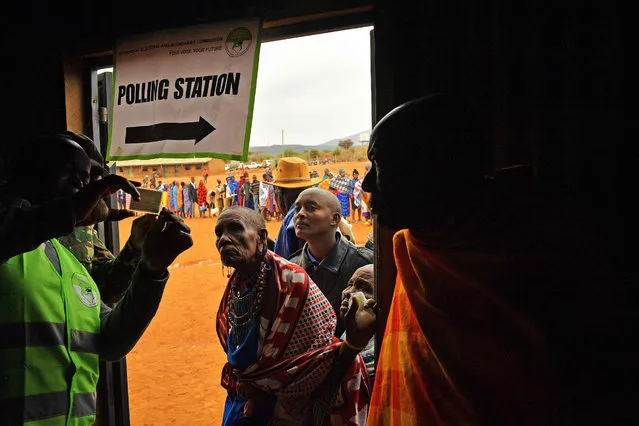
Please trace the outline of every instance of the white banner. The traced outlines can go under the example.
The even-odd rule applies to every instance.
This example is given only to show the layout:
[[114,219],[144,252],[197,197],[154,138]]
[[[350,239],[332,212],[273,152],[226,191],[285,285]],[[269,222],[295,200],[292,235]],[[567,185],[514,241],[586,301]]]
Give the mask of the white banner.
[[255,19],[168,30],[118,42],[115,56],[113,110],[107,155],[109,160],[144,159],[163,157],[180,158],[209,157],[245,161],[247,157],[253,110],[260,44],[260,20]]

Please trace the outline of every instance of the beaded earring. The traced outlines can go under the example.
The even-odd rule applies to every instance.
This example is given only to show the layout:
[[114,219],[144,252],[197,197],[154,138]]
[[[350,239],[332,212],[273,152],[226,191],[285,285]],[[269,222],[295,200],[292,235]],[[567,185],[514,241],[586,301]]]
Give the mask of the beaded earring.
[[222,266],[222,276],[225,276],[226,274],[226,278],[230,278],[231,276],[231,272],[230,267],[223,265]]

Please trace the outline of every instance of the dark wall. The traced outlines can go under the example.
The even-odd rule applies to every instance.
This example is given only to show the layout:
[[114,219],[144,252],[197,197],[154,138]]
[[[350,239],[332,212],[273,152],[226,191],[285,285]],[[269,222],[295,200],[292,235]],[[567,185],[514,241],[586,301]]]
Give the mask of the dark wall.
[[592,208],[593,226],[604,228],[608,244],[617,251],[615,258],[623,257],[619,239],[623,235],[617,193],[622,184],[617,158],[624,139],[622,118],[623,50],[619,12],[614,1],[568,1],[470,2],[458,0],[415,2],[404,0],[377,0],[375,7],[375,23],[377,91],[383,94],[378,117],[403,102],[421,95],[441,91],[460,94],[476,107],[494,142],[494,162],[496,167],[525,162],[533,162],[544,180],[557,187],[561,186]]
[[[622,12],[614,1],[551,1],[477,2],[454,0],[414,2],[406,0],[378,0],[375,5],[376,83],[378,98],[378,118],[402,102],[433,92],[449,92],[461,95],[477,108],[494,143],[494,167],[530,162],[536,166],[543,183],[574,199],[584,207],[587,224],[600,241],[616,268],[617,280],[600,284],[624,297],[615,312],[592,312],[593,316],[620,318],[615,329],[610,331],[610,346],[617,354],[606,362],[619,370],[609,380],[621,382],[614,387],[620,407],[636,397],[634,377],[636,357],[631,338],[636,320],[636,281],[627,248],[631,239],[625,226],[630,212],[625,201],[637,192],[632,168],[625,168],[625,113],[623,101],[628,90],[624,73],[624,41],[622,37]],[[390,239],[376,241],[378,251],[388,250]],[[586,269],[594,259],[578,259]],[[377,281],[386,286],[393,281],[386,279]],[[410,152],[410,146],[402,146],[403,152]],[[408,144],[420,141],[403,141]]]
[[[372,0],[326,0],[302,1],[278,0],[239,0],[235,1],[203,0],[194,0],[182,3],[176,2],[152,3],[142,0],[101,2],[72,0],[77,3],[70,14],[78,25],[70,36],[74,41],[76,47],[85,51],[111,50],[118,37],[175,27],[256,16],[270,21],[360,7],[370,5]],[[83,37],[77,37],[77,32],[81,32]]]
[[0,24],[3,34],[3,47],[4,65],[0,69],[3,101],[0,108],[5,138],[0,139],[0,144],[8,143],[8,139],[30,136],[39,130],[64,127],[64,93],[62,61],[60,55],[60,41],[56,33],[42,23],[47,22],[46,15],[52,22],[56,20],[55,15],[43,5],[39,7],[29,7],[25,4],[16,4],[13,8],[6,11],[0,19]]
[[612,178],[613,146],[618,139],[622,66],[619,18],[612,2],[551,2],[547,1],[493,2],[436,1],[409,6],[409,2],[402,0],[381,0],[377,2],[376,37],[379,59],[392,69],[396,105],[419,95],[439,91],[457,92],[471,101],[484,116],[495,142],[497,166],[534,159],[545,176],[571,183],[597,175],[609,182]]

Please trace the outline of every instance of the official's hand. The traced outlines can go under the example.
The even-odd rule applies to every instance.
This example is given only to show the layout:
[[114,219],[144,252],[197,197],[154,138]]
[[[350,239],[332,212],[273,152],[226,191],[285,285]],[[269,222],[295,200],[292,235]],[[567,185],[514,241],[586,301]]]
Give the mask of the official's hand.
[[132,182],[120,176],[114,175],[110,175],[102,179],[93,181],[76,193],[73,197],[73,203],[76,220],[76,226],[94,224],[108,219],[109,213],[109,209],[102,199],[111,195],[121,189],[130,194],[136,200],[140,200],[140,195],[136,188],[142,185],[138,182]]
[[108,221],[113,221],[117,222],[127,218],[133,217],[135,216],[135,212],[130,210],[122,209],[109,209],[108,215],[106,219]]
[[143,243],[141,261],[145,267],[149,272],[156,273],[162,272],[171,265],[177,256],[189,248],[194,244],[190,234],[190,228],[178,217],[173,213],[164,207],[155,222],[148,232]]
[[149,231],[153,226],[157,220],[157,216],[152,214],[147,214],[138,218],[133,221],[131,230],[131,234],[128,241],[132,247],[136,250],[141,251],[146,237]]
[[104,201],[105,200],[100,199],[90,211],[87,216],[81,219],[79,217],[76,209],[76,226],[86,226],[96,224],[105,221],[109,214],[110,210]]
[[99,200],[95,207],[90,214],[81,221],[76,223],[76,226],[85,226],[107,221],[120,221],[127,218],[135,216],[135,212],[123,209],[110,209],[103,200]]
[[368,343],[375,333],[376,325],[376,315],[375,311],[377,307],[376,303],[374,299],[368,299],[363,309],[359,310],[359,303],[357,298],[351,298],[352,301],[344,317],[346,330],[346,337],[349,343],[357,347],[365,347]]

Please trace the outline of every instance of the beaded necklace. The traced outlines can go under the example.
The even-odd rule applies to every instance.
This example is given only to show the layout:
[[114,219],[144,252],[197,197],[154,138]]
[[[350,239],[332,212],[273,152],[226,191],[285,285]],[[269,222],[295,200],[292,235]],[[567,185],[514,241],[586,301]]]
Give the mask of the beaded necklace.
[[[231,278],[230,289],[228,297],[228,327],[232,345],[235,349],[244,342],[252,327],[255,319],[261,312],[268,274],[271,269],[267,262],[263,261],[257,271],[245,281],[243,281],[239,273],[236,271]],[[244,291],[242,291],[241,282],[245,282]]]

